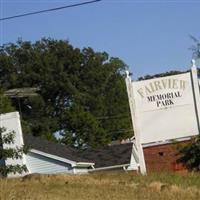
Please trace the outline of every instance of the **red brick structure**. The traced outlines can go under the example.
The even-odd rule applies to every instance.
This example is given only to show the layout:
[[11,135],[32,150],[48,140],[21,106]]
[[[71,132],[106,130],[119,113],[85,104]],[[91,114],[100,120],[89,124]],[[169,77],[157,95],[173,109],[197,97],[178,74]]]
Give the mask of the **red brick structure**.
[[175,144],[173,143],[162,144],[149,146],[143,148],[144,152],[144,156],[147,170],[147,172],[164,171],[179,171],[186,170],[184,166],[182,164],[178,163],[177,164],[177,159],[178,159],[180,155],[176,154],[178,153],[177,147],[178,149],[178,145],[185,145],[189,143],[189,141],[183,141]]

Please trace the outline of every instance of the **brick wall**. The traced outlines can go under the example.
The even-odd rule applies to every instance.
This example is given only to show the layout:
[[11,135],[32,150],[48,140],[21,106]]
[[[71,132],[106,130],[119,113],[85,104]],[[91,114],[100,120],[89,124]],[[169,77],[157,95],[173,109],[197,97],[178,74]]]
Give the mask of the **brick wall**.
[[188,141],[184,141],[174,144],[175,143],[159,145],[155,146],[148,147],[144,147],[144,155],[147,171],[147,172],[160,171],[178,171],[185,170],[184,166],[176,162],[179,157],[179,155],[177,155],[177,146],[184,145],[186,145],[190,142]]

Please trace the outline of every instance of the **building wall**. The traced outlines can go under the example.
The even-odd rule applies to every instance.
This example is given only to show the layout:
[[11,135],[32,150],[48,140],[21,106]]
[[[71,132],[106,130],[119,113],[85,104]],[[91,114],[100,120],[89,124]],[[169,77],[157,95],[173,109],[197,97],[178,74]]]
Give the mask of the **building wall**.
[[184,141],[176,144],[166,144],[155,146],[148,147],[144,147],[144,155],[147,171],[147,172],[166,171],[178,171],[185,170],[184,166],[181,164],[177,163],[177,159],[178,159],[180,155],[177,155],[178,151],[177,150],[177,145],[185,145],[190,141]]
[[60,161],[43,156],[35,153],[29,152],[26,156],[26,164],[29,171],[29,173],[41,173],[45,174],[62,173],[73,173],[73,171],[71,165]]

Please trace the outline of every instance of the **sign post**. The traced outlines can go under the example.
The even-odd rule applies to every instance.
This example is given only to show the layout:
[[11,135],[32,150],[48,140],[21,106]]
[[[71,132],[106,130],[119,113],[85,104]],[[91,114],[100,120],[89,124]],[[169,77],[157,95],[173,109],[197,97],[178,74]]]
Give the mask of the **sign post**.
[[145,175],[146,173],[146,167],[144,157],[142,145],[140,141],[139,132],[139,127],[137,121],[137,116],[136,112],[137,110],[135,106],[134,97],[134,92],[131,83],[131,79],[129,75],[129,73],[127,70],[126,75],[127,73],[126,79],[126,83],[128,96],[130,108],[132,123],[133,128],[135,137],[137,151],[139,162],[139,167],[141,174]]

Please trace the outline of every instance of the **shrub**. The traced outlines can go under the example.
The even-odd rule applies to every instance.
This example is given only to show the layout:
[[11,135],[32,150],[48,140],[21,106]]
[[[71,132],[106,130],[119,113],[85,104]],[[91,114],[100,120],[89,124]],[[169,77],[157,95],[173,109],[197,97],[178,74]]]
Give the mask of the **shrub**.
[[200,135],[199,135],[195,137],[191,140],[191,143],[185,146],[179,150],[181,157],[177,161],[183,163],[189,170],[200,171]]
[[8,159],[21,159],[23,155],[23,154],[28,152],[28,147],[24,145],[25,146],[17,147],[11,147],[3,148],[3,145],[6,144],[12,144],[14,143],[15,133],[14,131],[10,132],[7,133],[2,135],[2,133],[6,131],[6,129],[0,127],[0,176],[6,177],[9,173],[13,173],[15,174],[17,173],[22,174],[22,173],[27,171],[27,169],[26,165],[18,165],[20,164],[12,165],[5,165],[5,160]]

